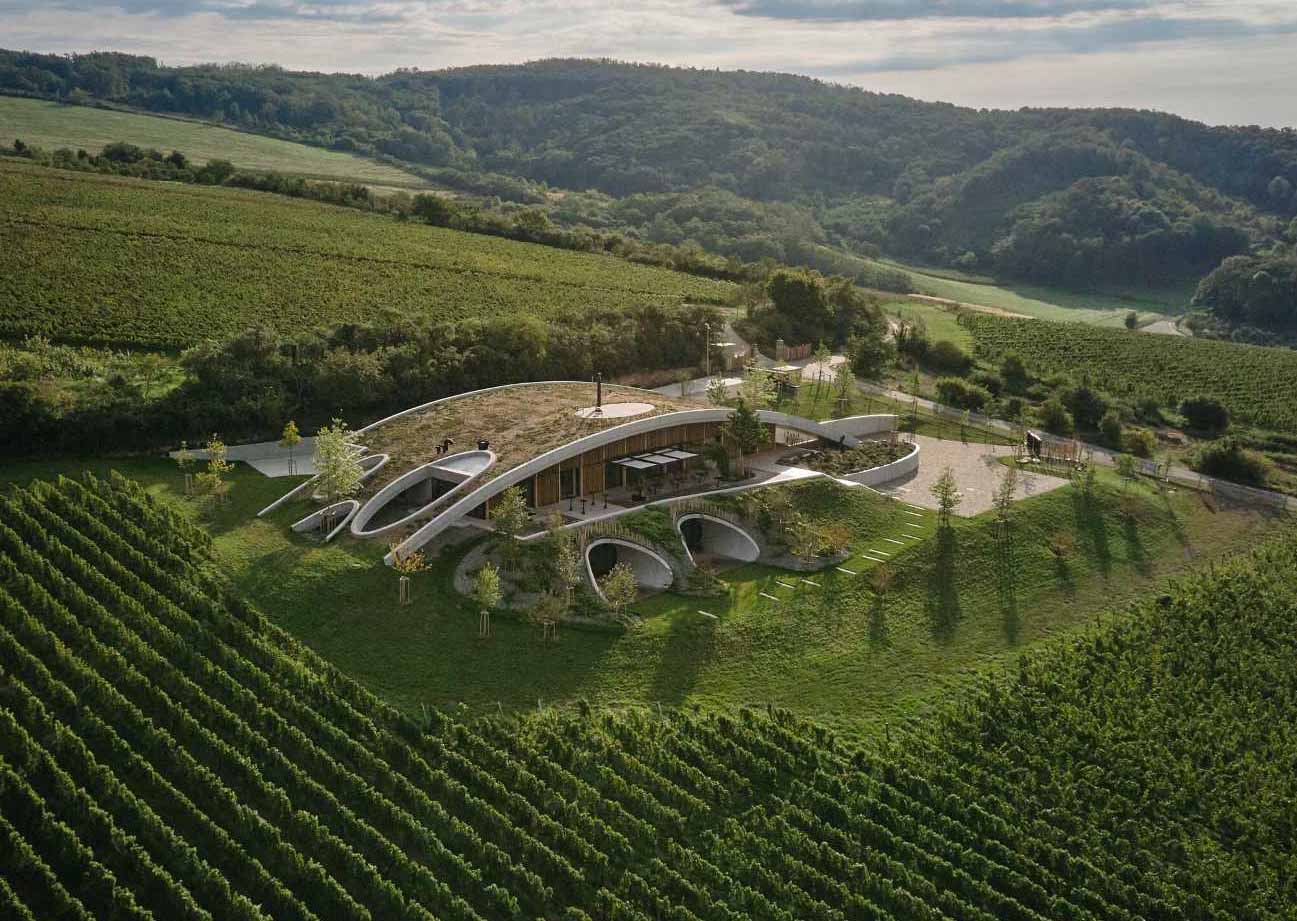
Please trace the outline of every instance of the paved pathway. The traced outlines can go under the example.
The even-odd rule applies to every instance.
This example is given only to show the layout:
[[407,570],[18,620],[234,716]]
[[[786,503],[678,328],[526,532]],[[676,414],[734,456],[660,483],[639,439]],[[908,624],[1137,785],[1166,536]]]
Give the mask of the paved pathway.
[[[1000,457],[1013,454],[1011,447],[945,440],[919,435],[914,437],[920,448],[920,465],[914,474],[877,486],[879,492],[925,508],[936,509],[938,504],[930,489],[948,466],[954,475],[963,500],[956,510],[961,517],[971,517],[991,509],[994,504],[994,495],[1006,468],[998,461]],[[1021,470],[1015,495],[1018,500],[1051,491],[1067,484],[1065,479]]]

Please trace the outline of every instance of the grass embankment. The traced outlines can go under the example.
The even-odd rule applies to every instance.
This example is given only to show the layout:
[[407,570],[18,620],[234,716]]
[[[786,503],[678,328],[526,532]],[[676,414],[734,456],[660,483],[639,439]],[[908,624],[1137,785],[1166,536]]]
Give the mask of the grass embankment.
[[576,252],[395,220],[389,216],[244,190],[173,184],[54,170],[11,159],[0,159],[0,336],[39,334],[65,341],[172,348],[230,335],[260,323],[287,332],[322,325],[371,319],[387,310],[442,319],[497,316],[513,312],[565,317],[595,307],[724,300],[732,285],[601,255]]
[[108,143],[125,142],[168,153],[175,149],[200,164],[213,159],[229,160],[242,170],[272,171],[310,178],[414,189],[425,188],[427,183],[406,171],[355,155],[247,133],[197,121],[11,97],[0,97],[0,145],[11,145],[15,139],[49,150],[61,148],[84,149],[95,155]]
[[[985,519],[957,520],[948,539],[932,538],[932,513],[910,509],[862,490],[837,491],[824,484],[803,486],[798,503],[813,517],[847,522],[856,534],[855,555],[842,568],[806,578],[757,566],[727,572],[728,599],[702,601],[667,594],[644,606],[645,626],[627,634],[564,628],[558,645],[544,646],[536,630],[501,614],[493,641],[477,641],[477,613],[450,589],[451,560],[415,578],[413,605],[397,607],[396,575],[382,564],[383,544],[344,539],[322,546],[291,535],[286,525],[307,510],[301,504],[260,520],[254,512],[292,486],[293,479],[269,480],[238,464],[230,502],[209,520],[223,573],[266,614],[369,687],[406,709],[463,702],[476,712],[513,711],[583,698],[596,702],[730,705],[771,702],[855,731],[918,712],[949,686],[960,684],[1038,640],[1089,621],[1098,612],[1139,595],[1199,559],[1214,557],[1255,540],[1268,521],[1252,511],[1206,508],[1195,495],[1182,492],[1164,498],[1142,485],[1132,488],[1133,513],[1122,513],[1120,487],[1104,475],[1093,499],[1083,500],[1070,488],[1021,502],[1011,565],[1002,563],[995,526]],[[88,465],[101,472],[112,466],[146,484],[150,492],[197,511],[180,497],[180,476],[165,461],[104,462]],[[880,611],[867,581],[877,550],[890,550],[897,581]],[[3,478],[21,480],[78,472],[84,463],[8,465]],[[1076,548],[1060,564],[1047,545],[1066,532]]]

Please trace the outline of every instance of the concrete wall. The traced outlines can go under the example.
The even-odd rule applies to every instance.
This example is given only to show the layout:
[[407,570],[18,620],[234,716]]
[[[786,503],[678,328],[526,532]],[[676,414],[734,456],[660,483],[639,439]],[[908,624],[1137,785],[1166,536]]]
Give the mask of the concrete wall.
[[674,581],[674,572],[668,561],[649,548],[616,538],[600,538],[590,542],[587,546],[584,559],[586,576],[590,585],[599,597],[606,601],[593,573],[589,557],[590,551],[601,545],[612,545],[617,548],[618,562],[626,562],[631,566],[637,583],[642,588],[650,590],[663,590],[671,587]]
[[338,513],[338,520],[334,526],[324,537],[324,541],[328,542],[345,529],[360,506],[359,500],[348,499],[333,504],[310,514],[291,525],[291,529],[295,532],[300,533],[316,529],[324,517],[332,511]]
[[731,522],[703,513],[687,513],[676,520],[676,529],[680,533],[685,552],[690,562],[694,562],[693,554],[684,539],[683,525],[688,521],[700,521],[702,528],[702,543],[707,552],[732,559],[748,562],[756,561],[760,555],[760,548],[756,541],[744,530]]
[[872,415],[859,415],[824,421],[823,425],[831,431],[856,436],[885,433],[892,431],[896,427],[897,416],[893,414],[874,414]]
[[[421,465],[401,475],[378,491],[357,513],[351,521],[350,530],[354,537],[372,538],[387,535],[428,514],[438,505],[450,501],[455,495],[461,495],[495,463],[496,456],[492,451],[467,451]],[[395,522],[367,531],[366,526],[380,510],[407,490],[416,489],[441,471],[446,471],[451,478],[462,480],[449,491]],[[469,473],[475,467],[477,472]]]
[[[417,550],[446,528],[488,499],[556,464],[608,443],[661,428],[685,424],[728,421],[734,410],[727,407],[703,409],[678,411],[632,421],[596,432],[549,451],[502,474],[460,499],[405,540],[397,549],[403,554]],[[761,421],[778,426],[794,429],[835,442],[845,436],[845,446],[854,447],[860,442],[856,437],[829,429],[822,423],[770,410],[759,410],[756,414]],[[390,564],[394,558],[390,552],[384,559]]]
[[846,475],[841,478],[866,486],[877,486],[913,473],[918,470],[920,461],[920,451],[918,445],[914,443],[912,452],[908,455],[890,463],[861,472]]

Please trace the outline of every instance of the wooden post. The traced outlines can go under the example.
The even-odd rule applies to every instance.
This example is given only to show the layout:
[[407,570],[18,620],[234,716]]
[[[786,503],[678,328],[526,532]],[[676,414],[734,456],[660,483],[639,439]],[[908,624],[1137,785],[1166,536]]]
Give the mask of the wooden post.
[[403,606],[409,605],[411,601],[410,580],[408,576],[402,575],[399,580],[399,603]]
[[187,497],[191,497],[193,493],[193,475],[189,473],[184,473],[184,495]]
[[491,626],[490,611],[484,608],[481,613],[479,624],[479,639],[486,639],[490,637],[491,633]]

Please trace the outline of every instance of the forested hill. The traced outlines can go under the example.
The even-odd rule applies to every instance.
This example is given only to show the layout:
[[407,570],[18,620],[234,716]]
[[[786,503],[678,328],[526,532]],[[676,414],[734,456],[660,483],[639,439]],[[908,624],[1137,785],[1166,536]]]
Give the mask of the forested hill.
[[789,75],[695,70],[588,60],[548,60],[520,66],[483,66],[431,72],[399,71],[376,79],[231,66],[163,68],[150,59],[108,53],[66,57],[0,52],[0,91],[79,101],[104,100],[155,111],[197,116],[339,149],[389,156],[435,170],[440,178],[494,176],[500,194],[543,201],[517,178],[579,192],[553,208],[559,220],[630,229],[663,242],[693,241],[730,255],[807,261],[807,248],[825,244],[868,253],[876,246],[899,256],[1039,281],[1080,285],[1196,280],[1228,257],[1283,242],[1297,213],[1297,131],[1254,128],[1215,128],[1165,114],[1124,110],[978,110],[885,95]]

